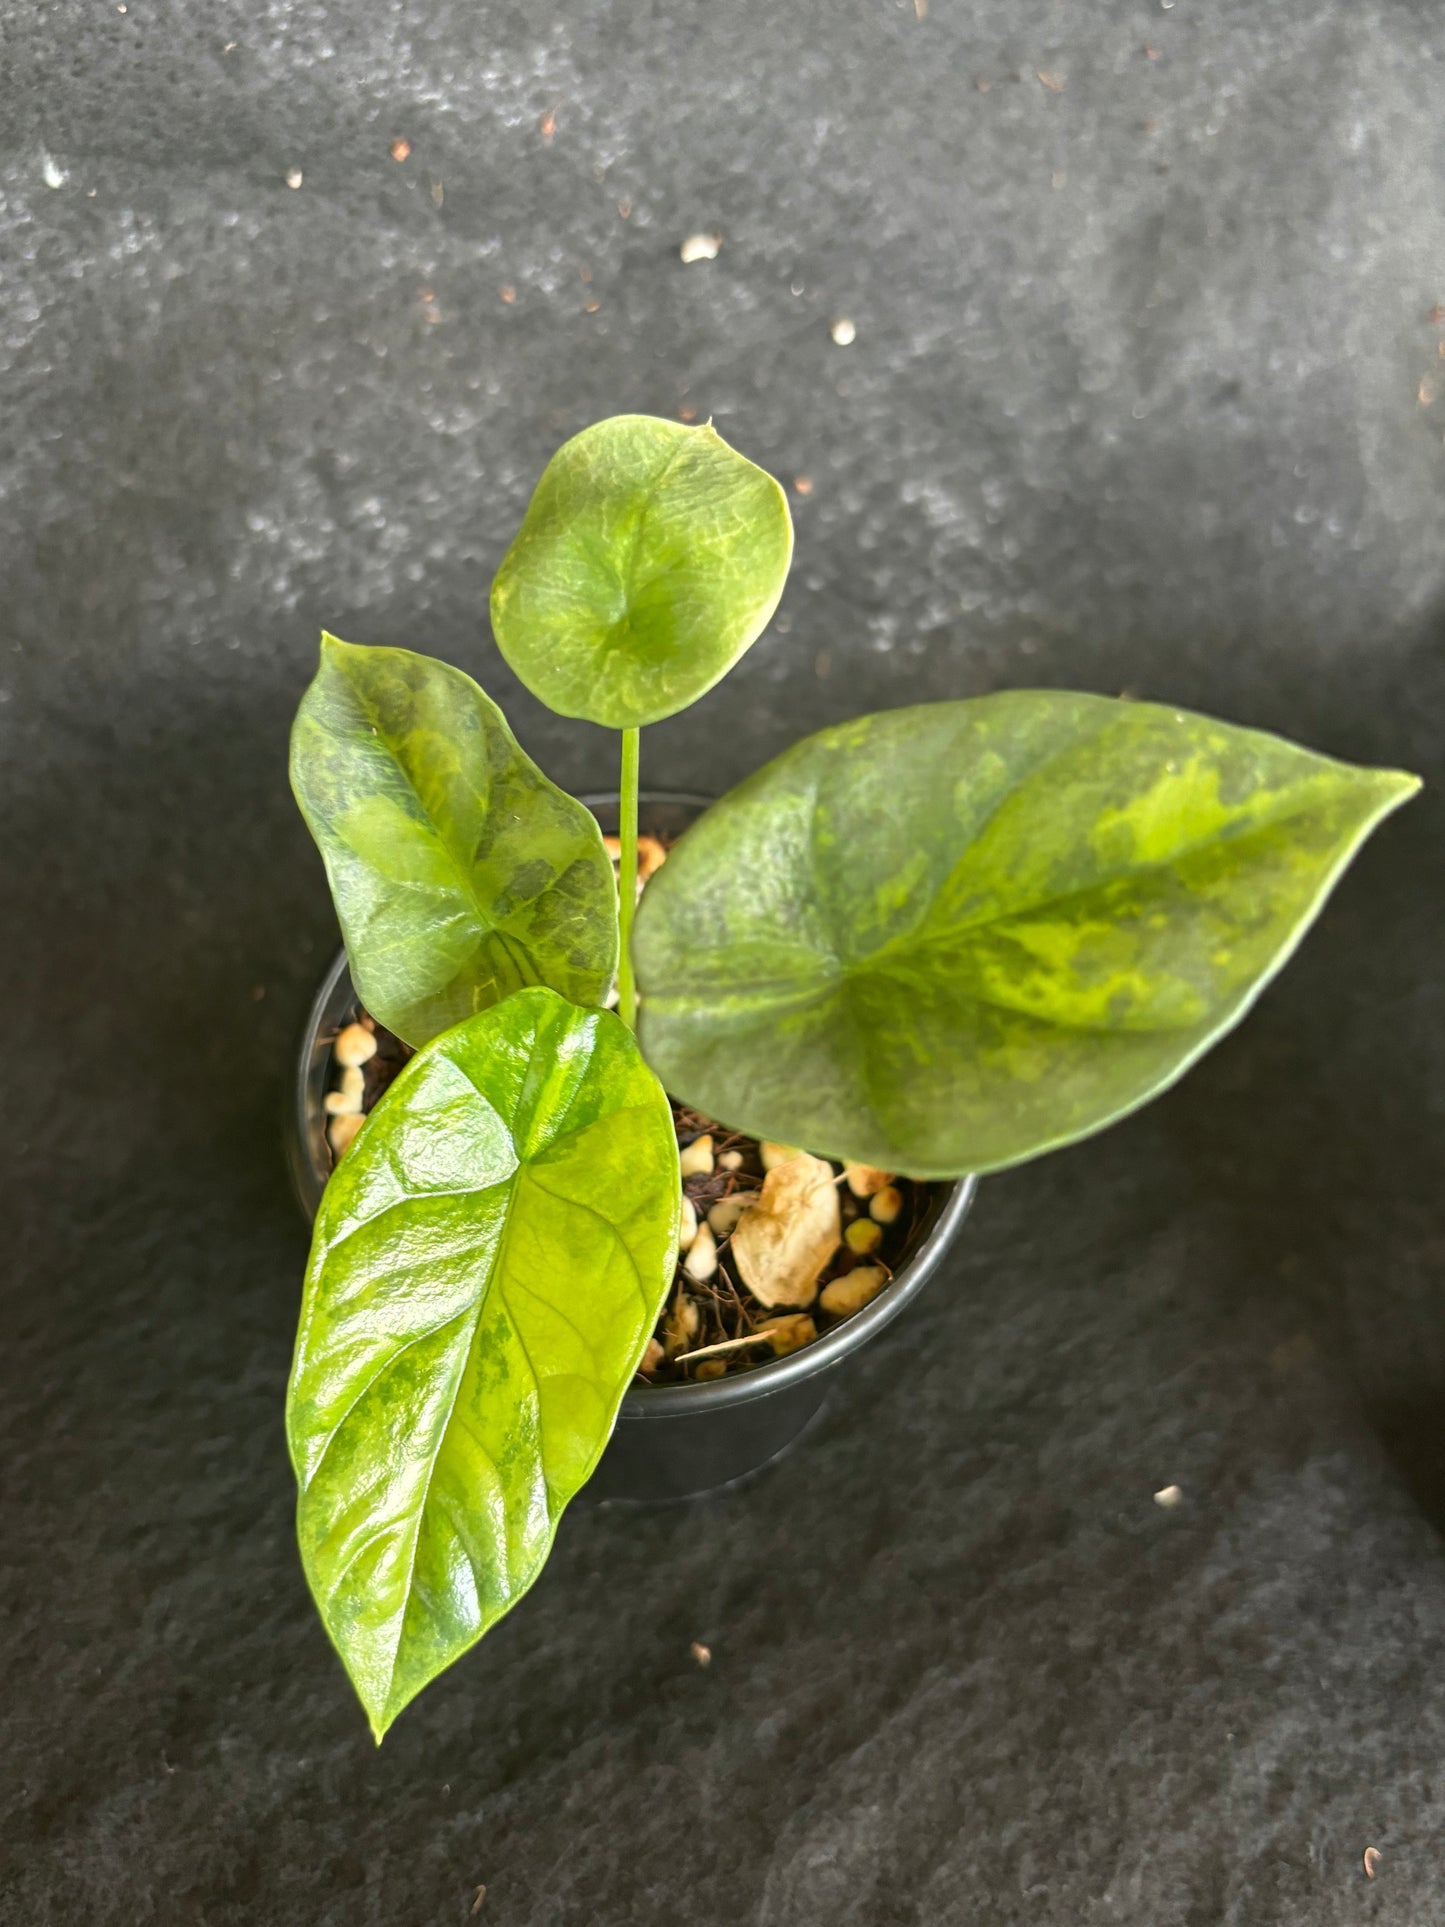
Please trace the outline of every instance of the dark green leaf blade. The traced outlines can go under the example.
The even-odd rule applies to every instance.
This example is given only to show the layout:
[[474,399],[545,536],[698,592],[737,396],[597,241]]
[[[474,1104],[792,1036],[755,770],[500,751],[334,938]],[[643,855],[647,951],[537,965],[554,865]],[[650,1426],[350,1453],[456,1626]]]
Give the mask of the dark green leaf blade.
[[653,723],[685,707],[714,685],[764,630],[780,598],[793,550],[787,498],[775,479],[730,448],[709,425],[695,428],[649,416],[619,416],[597,423],[565,444],[550,461],[493,584],[490,609],[496,641],[510,666],[533,693],[558,713],[621,729]]
[[578,1010],[547,989],[528,989],[466,1022],[419,1052],[378,1105],[328,1184],[316,1222],[288,1400],[288,1436],[299,1485],[298,1534],[310,1589],[379,1739],[404,1706],[516,1602],[545,1562],[562,1509],[593,1471],[674,1273],[679,1205],[678,1157],[668,1101],[625,1026],[611,1013]]
[[1239,1018],[1295,948],[1364,836],[1419,786],[1413,776],[1340,764],[1267,735],[1162,707],[1059,692],[1018,692],[878,714],[826,730],[797,745],[715,805],[687,834],[645,892],[633,937],[644,1051],[673,1095],[740,1130],[924,1177],[1007,1166],[1098,1130],[1166,1087]]
[[612,868],[591,813],[551,783],[520,749],[497,706],[461,670],[401,649],[356,647],[324,634],[318,673],[299,706],[291,737],[291,778],[296,797],[324,858],[357,989],[372,1015],[415,1046],[526,985],[543,983],[579,1005],[602,1002],[617,966],[617,897]]

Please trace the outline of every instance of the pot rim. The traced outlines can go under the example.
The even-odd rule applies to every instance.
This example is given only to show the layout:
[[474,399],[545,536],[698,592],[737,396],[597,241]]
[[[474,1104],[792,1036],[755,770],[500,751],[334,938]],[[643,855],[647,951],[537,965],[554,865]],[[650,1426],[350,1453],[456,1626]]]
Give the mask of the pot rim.
[[[977,1191],[978,1175],[970,1173],[955,1180],[925,1238],[892,1280],[867,1306],[792,1353],[751,1366],[738,1375],[700,1381],[653,1385],[631,1380],[624,1393],[618,1415],[630,1419],[660,1418],[714,1411],[750,1402],[830,1369],[887,1327],[930,1280],[965,1221]],[[288,1143],[294,1185],[304,1213],[313,1219],[325,1181],[312,1151],[317,1131],[310,1083],[318,1038],[341,981],[350,969],[344,945],[327,971],[309,1009],[298,1052]],[[638,803],[706,809],[714,799],[688,791],[644,790]],[[617,792],[587,792],[576,799],[594,811],[618,804]]]
[[740,1374],[710,1380],[652,1385],[631,1381],[623,1397],[622,1414],[630,1418],[658,1418],[743,1404],[827,1370],[876,1336],[897,1317],[930,1280],[964,1223],[976,1194],[978,1177],[973,1173],[955,1181],[926,1237],[893,1279],[867,1306],[792,1353],[752,1366]]

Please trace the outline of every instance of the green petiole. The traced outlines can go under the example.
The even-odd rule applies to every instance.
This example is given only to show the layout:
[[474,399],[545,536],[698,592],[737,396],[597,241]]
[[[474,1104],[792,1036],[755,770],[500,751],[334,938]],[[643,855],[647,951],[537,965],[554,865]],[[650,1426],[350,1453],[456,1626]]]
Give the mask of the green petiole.
[[635,727],[622,730],[619,824],[620,856],[619,883],[619,924],[618,1013],[629,1029],[636,1029],[636,993],[630,950],[630,937],[636,902],[640,729]]

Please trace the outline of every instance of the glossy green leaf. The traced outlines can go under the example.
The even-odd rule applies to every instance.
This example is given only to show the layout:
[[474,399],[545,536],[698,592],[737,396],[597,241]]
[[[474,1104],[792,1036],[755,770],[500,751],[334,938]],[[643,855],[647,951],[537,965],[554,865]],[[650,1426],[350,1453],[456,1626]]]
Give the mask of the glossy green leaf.
[[617,1017],[573,1007],[547,989],[528,989],[457,1027],[420,1051],[385,1095],[328,1183],[316,1222],[288,1402],[288,1434],[299,1486],[298,1532],[306,1575],[327,1627],[379,1738],[403,1707],[517,1601],[543,1566],[562,1509],[594,1469],[674,1273],[679,1205],[678,1159],[668,1100]]
[[1006,1166],[1095,1131],[1168,1086],[1242,1014],[1294,949],[1352,854],[1373,826],[1419,787],[1412,776],[1332,762],[1271,736],[1156,706],[1057,692],[1022,692],[882,713],[821,732],[794,747],[718,803],[688,832],[643,895],[632,947],[642,997],[642,1047],[673,1095],[738,1129],[923,1177]]
[[366,1007],[384,1024],[415,1046],[527,985],[545,984],[578,1004],[600,1003],[612,981],[617,959],[617,892],[612,869],[592,814],[550,782],[517,745],[499,709],[467,675],[439,661],[401,649],[355,647],[323,635],[320,666],[298,709],[291,738],[291,778],[298,801],[325,861],[356,985]]
[[503,656],[528,688],[555,711],[615,728],[632,728],[657,721],[689,705],[717,682],[763,631],[780,598],[792,554],[792,528],[785,495],[775,479],[731,449],[710,426],[691,427],[649,416],[619,416],[600,422],[569,441],[550,461],[493,585],[490,616]]

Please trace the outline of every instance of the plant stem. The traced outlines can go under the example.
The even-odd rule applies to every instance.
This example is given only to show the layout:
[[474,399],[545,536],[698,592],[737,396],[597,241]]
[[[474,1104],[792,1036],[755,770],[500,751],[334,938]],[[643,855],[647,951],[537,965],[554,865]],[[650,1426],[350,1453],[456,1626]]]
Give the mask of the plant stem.
[[636,993],[630,954],[630,936],[636,901],[640,728],[622,730],[619,826],[620,854],[619,899],[620,948],[618,978],[618,1013],[629,1028],[636,1028]]

